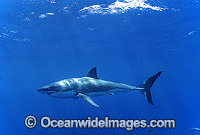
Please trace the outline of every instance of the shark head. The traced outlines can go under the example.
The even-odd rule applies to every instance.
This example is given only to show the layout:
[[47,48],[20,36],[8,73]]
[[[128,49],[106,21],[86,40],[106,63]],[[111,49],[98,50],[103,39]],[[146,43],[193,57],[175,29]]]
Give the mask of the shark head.
[[47,85],[41,88],[37,89],[37,91],[41,93],[50,95],[54,93],[58,92],[62,90],[61,86],[55,83],[49,85]]
[[[36,90],[39,92],[43,94],[50,95],[48,96],[59,98],[74,98],[74,99],[78,98],[75,91],[74,92],[72,88],[76,88],[76,89],[78,88],[74,87],[72,79],[68,80],[65,80],[56,82],[42,87],[42,88]],[[69,83],[72,82],[72,84]]]
[[45,86],[39,89],[37,89],[37,91],[44,94],[48,94],[49,95],[54,93],[58,91],[52,89],[51,87]]

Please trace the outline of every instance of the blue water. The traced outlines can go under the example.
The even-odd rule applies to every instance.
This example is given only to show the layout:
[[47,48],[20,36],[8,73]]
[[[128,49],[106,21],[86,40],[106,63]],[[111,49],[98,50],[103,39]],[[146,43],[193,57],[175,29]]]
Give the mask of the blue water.
[[[0,5],[0,119],[0,134],[5,135],[80,135],[132,135],[148,135],[148,129],[136,129],[129,132],[124,129],[43,129],[38,125],[33,129],[27,129],[24,124],[24,120],[27,115],[34,115],[38,120],[43,116],[49,116],[53,119],[85,119],[89,116],[93,117],[98,116],[103,119],[106,115],[113,119],[176,119],[176,129],[155,129],[151,134],[160,135],[178,135],[182,134],[189,135],[196,135],[200,132],[185,131],[185,128],[192,127],[200,127],[200,111],[199,107],[200,103],[199,97],[200,93],[199,87],[200,65],[200,1],[196,0],[182,0],[168,1],[164,0],[156,1],[139,1],[151,6],[147,9],[146,6],[139,6],[131,7],[127,9],[117,7],[114,14],[108,7],[116,0],[110,0],[106,1],[100,0],[93,1],[71,0],[67,1],[59,0],[1,0]],[[82,100],[64,99],[56,99],[43,94],[38,93],[36,89],[53,82],[67,78],[85,76],[92,66],[97,66],[97,70],[99,78],[116,82],[121,82],[137,86],[143,81],[152,75],[162,70],[163,74],[158,79],[152,87],[152,95],[155,106],[150,105],[142,96],[140,92],[136,91],[129,93],[116,94],[114,97],[106,96],[94,97],[93,99],[100,107],[94,107]],[[100,5],[100,9],[94,9],[96,13],[91,10],[80,10],[93,5]]]

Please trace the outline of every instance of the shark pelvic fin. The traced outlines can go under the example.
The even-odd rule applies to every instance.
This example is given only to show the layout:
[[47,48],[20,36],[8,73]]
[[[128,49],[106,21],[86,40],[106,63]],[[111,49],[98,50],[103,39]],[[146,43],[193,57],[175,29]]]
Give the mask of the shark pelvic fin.
[[88,73],[86,77],[91,77],[92,78],[99,79],[97,75],[96,67],[93,67]]
[[90,104],[94,106],[99,107],[99,105],[98,105],[91,99],[92,98],[82,93],[78,93],[77,96],[82,99],[89,103]]

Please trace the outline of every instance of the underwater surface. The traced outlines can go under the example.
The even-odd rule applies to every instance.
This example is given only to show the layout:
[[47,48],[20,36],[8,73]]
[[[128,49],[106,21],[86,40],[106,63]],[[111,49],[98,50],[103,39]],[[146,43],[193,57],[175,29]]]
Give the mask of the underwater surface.
[[[200,132],[185,130],[185,128],[200,127],[200,98],[199,80],[200,72],[200,0],[177,0],[173,1],[161,0],[69,0],[1,0],[0,3],[0,114],[0,134],[3,135],[117,135],[145,135],[149,134],[156,135],[198,135]],[[151,89],[154,107],[147,102],[139,91],[135,91],[128,93],[115,94],[114,96],[105,95],[91,98],[101,107],[94,107],[80,99],[60,99],[47,96],[36,91],[39,88],[47,84],[67,78],[86,76],[89,70],[96,65],[98,74],[101,79],[129,84],[135,86],[139,86],[144,80],[158,72],[163,71],[162,75],[159,77]],[[153,132],[148,133],[149,129],[135,129],[132,131],[126,131],[126,129],[66,129],[52,128],[44,129],[38,125],[33,129],[28,129],[24,124],[24,120],[27,115],[33,115],[38,119],[44,116],[48,116],[54,119],[86,119],[89,115],[93,118],[96,116],[103,119],[106,115],[113,119],[176,119],[176,129],[160,129],[156,128]]]

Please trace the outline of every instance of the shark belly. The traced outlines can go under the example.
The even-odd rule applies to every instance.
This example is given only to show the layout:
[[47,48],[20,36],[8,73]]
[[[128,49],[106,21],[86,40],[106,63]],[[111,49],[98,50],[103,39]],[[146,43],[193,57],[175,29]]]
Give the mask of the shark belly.
[[88,93],[84,93],[87,95],[91,97],[98,96],[108,95],[107,94],[107,92],[92,92]]
[[109,90],[108,93],[119,93],[130,92],[130,90],[128,89],[111,89],[113,90]]
[[76,97],[75,92],[71,91],[65,91],[61,92],[56,92],[48,95],[56,98],[77,98],[77,95]]

